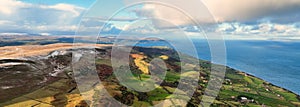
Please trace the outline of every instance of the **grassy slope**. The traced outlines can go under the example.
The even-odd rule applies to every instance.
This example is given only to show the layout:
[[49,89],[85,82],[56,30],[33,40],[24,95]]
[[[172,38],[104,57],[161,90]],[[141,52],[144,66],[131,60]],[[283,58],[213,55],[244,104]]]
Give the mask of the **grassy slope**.
[[[295,94],[291,92],[273,85],[253,76],[247,74],[242,72],[236,71],[232,69],[228,69],[226,74],[226,78],[230,80],[225,83],[224,84],[220,92],[218,99],[226,105],[233,105],[238,106],[242,105],[249,106],[258,106],[263,104],[269,106],[300,106],[294,102],[299,102],[298,96]],[[239,99],[235,98],[238,96],[244,96],[251,99],[255,99],[253,103],[240,103],[236,101]]]

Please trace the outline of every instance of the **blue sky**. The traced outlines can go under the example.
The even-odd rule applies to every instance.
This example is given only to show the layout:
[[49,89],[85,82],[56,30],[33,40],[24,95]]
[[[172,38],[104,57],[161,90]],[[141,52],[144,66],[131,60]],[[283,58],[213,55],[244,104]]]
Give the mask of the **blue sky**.
[[[200,35],[202,30],[194,25],[191,20],[177,10],[169,7],[156,4],[143,4],[132,6],[128,8],[123,8],[127,5],[131,5],[129,1],[139,1],[137,0],[52,0],[0,0],[0,35],[17,34],[30,34],[53,35],[73,35],[79,27],[82,35],[97,35],[102,26],[106,25],[103,29],[103,34],[113,36],[119,33],[126,35],[141,35],[178,34],[185,32],[186,35],[195,37]],[[203,4],[202,6],[200,0],[192,0],[188,2],[184,2],[179,0],[162,0],[167,4],[171,4],[184,11],[190,14],[196,22],[202,23],[206,23],[204,27],[208,33],[217,34],[223,34],[226,39],[239,39],[278,40],[300,40],[300,0],[262,0],[245,0],[241,1],[231,0],[202,0]],[[211,27],[212,24],[216,26]]]

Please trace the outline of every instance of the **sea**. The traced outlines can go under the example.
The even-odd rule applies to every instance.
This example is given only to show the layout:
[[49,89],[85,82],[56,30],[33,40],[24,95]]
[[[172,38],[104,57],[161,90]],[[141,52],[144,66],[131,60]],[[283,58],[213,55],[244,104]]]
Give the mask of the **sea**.
[[[286,41],[274,41],[252,40],[225,40],[226,56],[227,56],[226,61],[226,66],[242,71],[262,79],[268,82],[278,86],[289,90],[299,95],[300,95],[300,42]],[[210,61],[211,59],[210,49],[209,45],[207,41],[202,39],[192,39],[199,58],[201,59]],[[151,42],[141,42],[135,45],[140,46],[148,47],[159,46],[163,46],[170,45],[164,41],[153,41]],[[183,51],[183,53],[189,54],[189,51]]]

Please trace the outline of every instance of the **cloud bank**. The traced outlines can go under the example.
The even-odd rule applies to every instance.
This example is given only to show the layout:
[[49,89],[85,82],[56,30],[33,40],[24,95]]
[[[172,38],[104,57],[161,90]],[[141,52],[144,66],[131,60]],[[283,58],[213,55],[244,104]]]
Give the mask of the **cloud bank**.
[[67,33],[75,30],[78,23],[80,19],[80,17],[85,9],[84,8],[73,5],[67,4],[45,5],[44,5],[25,3],[21,1],[13,0],[0,0],[1,4],[0,5],[0,32],[9,32],[32,33],[41,33],[45,32],[46,33],[51,32],[53,33],[58,32],[63,33],[64,31],[67,35]]
[[[241,37],[266,38],[270,37],[287,38],[297,38],[300,34],[300,0],[201,0],[205,4],[201,6],[198,2],[177,0],[164,0],[174,4],[175,7],[170,7],[165,5],[153,4],[145,4],[136,8],[128,13],[120,13],[123,15],[129,17],[122,17],[112,18],[110,22],[106,22],[108,16],[91,17],[87,17],[82,20],[81,19],[84,13],[87,9],[80,7],[75,4],[63,4],[45,5],[29,3],[26,3],[19,0],[0,0],[0,34],[27,34],[60,35],[73,35],[78,28],[78,24],[82,21],[82,25],[80,29],[85,31],[84,34],[90,34],[94,35],[104,25],[108,25],[103,28],[102,34],[108,34],[112,35],[120,33],[135,34],[142,34],[159,32],[162,30],[166,30],[172,33],[172,29],[179,27],[188,33],[194,35],[199,31],[199,28],[193,26],[193,22],[196,21],[202,23],[212,23],[217,22],[219,25],[209,29],[213,32],[221,33],[227,35],[235,35],[229,37]],[[139,26],[135,28],[131,28],[130,24],[142,18],[151,19],[153,27],[145,26]],[[186,12],[193,17],[194,21],[187,17],[185,12]],[[196,6],[200,6],[202,8],[193,8]],[[130,17],[133,13],[135,17]]]
[[[242,22],[255,22],[262,19],[267,18],[272,22],[277,23],[292,23],[300,21],[300,0],[202,0],[204,5],[199,4],[200,2],[194,8],[193,0],[186,3],[182,3],[178,0],[174,0],[170,3],[178,7],[172,8],[168,7],[161,4],[148,4],[144,5],[141,9],[136,11],[137,14],[144,17],[153,17],[165,19],[171,19],[169,20],[175,23],[182,24],[191,23],[186,18],[185,14],[179,13],[181,12],[177,11],[181,9],[190,14],[199,22],[208,22],[214,20],[207,19],[211,16],[207,16],[207,14],[211,14],[217,22],[235,22],[233,21]],[[208,10],[210,13],[205,12]],[[170,0],[165,0],[168,1]]]
[[[260,37],[264,38],[273,36],[275,37],[279,36],[286,37],[296,37],[300,35],[300,25],[299,27],[300,19],[300,0],[203,0],[203,2],[206,6],[215,20],[207,19],[212,17],[208,17],[207,13],[203,13],[203,10],[199,10],[188,3],[183,3],[177,8],[185,9],[193,14],[193,18],[198,22],[203,23],[219,23],[218,27],[216,27],[213,31],[228,35],[237,35],[242,37],[244,36],[255,35],[254,38]],[[158,4],[146,4],[140,9],[135,11],[136,14],[141,17],[152,18],[156,18],[165,20],[172,24],[167,24],[163,21],[153,19],[153,21],[158,28],[163,27],[169,27],[173,25],[183,26],[188,27],[192,27],[193,21],[187,18],[185,14],[183,14],[177,10],[169,7]]]
[[271,22],[282,23],[291,23],[295,22],[300,21],[300,1],[298,0],[203,0],[203,1],[207,6],[208,8],[215,17],[217,21],[221,22],[228,21],[232,21],[249,22],[258,20],[262,18],[270,18]]

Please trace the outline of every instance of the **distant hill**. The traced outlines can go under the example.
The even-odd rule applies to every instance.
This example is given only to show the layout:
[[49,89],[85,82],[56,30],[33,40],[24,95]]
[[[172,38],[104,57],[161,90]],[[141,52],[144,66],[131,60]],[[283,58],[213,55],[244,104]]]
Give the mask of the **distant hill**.
[[[42,36],[38,35],[34,36],[30,35],[0,35],[0,47],[7,46],[14,46],[31,45],[45,45],[59,43],[74,43],[74,36]],[[95,41],[93,36],[93,39],[83,36],[79,36],[77,37],[76,38],[76,43],[94,43]],[[102,44],[111,44],[114,38],[108,37],[99,37],[97,43]]]

